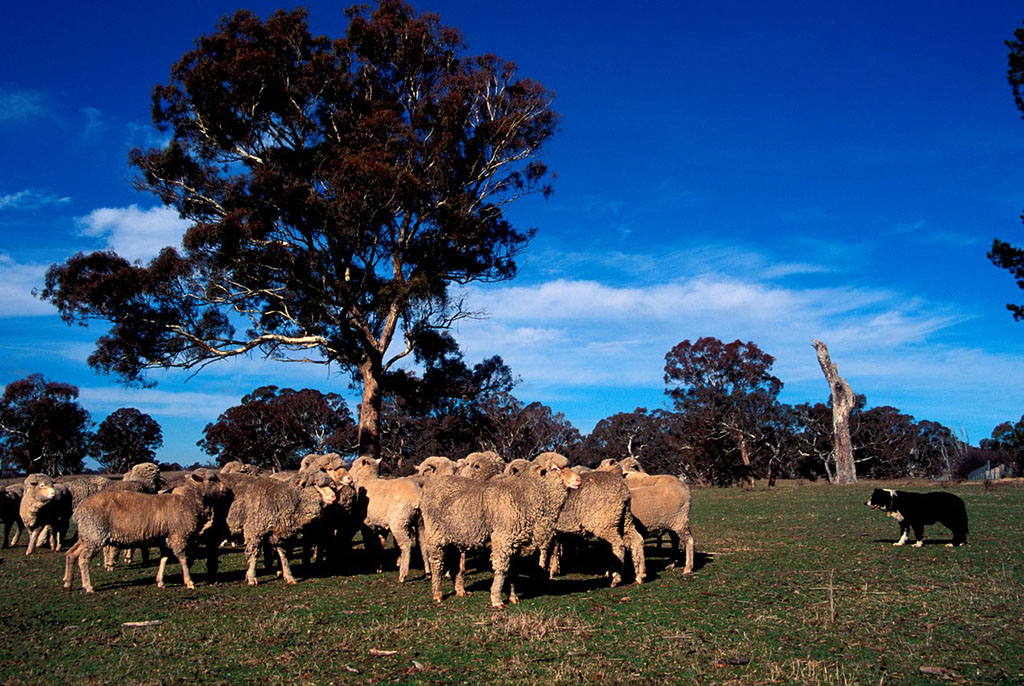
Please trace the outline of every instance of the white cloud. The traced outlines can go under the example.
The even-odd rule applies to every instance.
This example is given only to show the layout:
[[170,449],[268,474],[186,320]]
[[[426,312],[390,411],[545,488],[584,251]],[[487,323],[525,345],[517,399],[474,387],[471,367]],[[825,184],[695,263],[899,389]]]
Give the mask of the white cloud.
[[83,405],[98,416],[115,410],[122,407],[133,407],[155,417],[203,418],[207,421],[212,421],[227,408],[238,404],[241,396],[235,393],[215,393],[188,391],[170,391],[155,389],[134,389],[112,386],[107,387],[80,387],[80,398]]
[[106,247],[113,250],[126,259],[146,261],[156,256],[164,246],[180,246],[182,237],[188,226],[173,209],[157,206],[144,211],[134,204],[123,208],[100,208],[78,219],[83,235],[102,238],[106,240]]
[[48,115],[49,111],[45,96],[41,93],[32,91],[12,89],[0,89],[0,123],[37,118]]
[[[591,281],[561,279],[528,286],[469,288],[469,305],[492,313],[489,319],[460,321],[457,336],[470,360],[499,353],[532,391],[593,392],[599,388],[633,388],[656,394],[663,389],[664,355],[679,341],[707,336],[752,341],[777,359],[773,370],[788,386],[808,392],[801,400],[821,401],[828,393],[810,341],[816,337],[828,343],[843,374],[866,385],[857,392],[867,392],[872,404],[886,404],[886,393],[933,392],[944,385],[957,388],[969,402],[992,379],[998,388],[1008,361],[987,353],[948,348],[940,355],[931,340],[970,318],[947,307],[910,298],[888,290],[856,287],[793,288],[756,280],[707,275],[646,286],[617,286]],[[1024,362],[1010,365],[1024,373]],[[609,413],[632,408],[607,408]],[[526,335],[527,330],[545,335]]]
[[70,197],[62,196],[37,189],[30,188],[13,193],[0,196],[0,210],[33,210],[48,206],[65,204],[70,202]]
[[19,263],[5,253],[0,253],[0,317],[53,315],[55,311],[52,305],[39,299],[32,294],[34,288],[42,287],[48,264],[28,263]]

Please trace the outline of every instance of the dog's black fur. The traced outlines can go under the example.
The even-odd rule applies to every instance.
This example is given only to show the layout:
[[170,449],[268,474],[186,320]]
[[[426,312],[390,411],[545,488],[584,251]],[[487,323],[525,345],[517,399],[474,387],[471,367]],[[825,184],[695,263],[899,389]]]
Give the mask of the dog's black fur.
[[881,509],[898,521],[902,537],[893,545],[903,546],[908,537],[908,532],[912,531],[916,541],[915,547],[923,546],[923,529],[925,525],[941,523],[952,531],[953,539],[950,545],[957,546],[965,544],[968,531],[968,521],[966,508],[961,498],[951,493],[941,491],[922,493],[884,489],[875,489],[865,504],[872,509]]

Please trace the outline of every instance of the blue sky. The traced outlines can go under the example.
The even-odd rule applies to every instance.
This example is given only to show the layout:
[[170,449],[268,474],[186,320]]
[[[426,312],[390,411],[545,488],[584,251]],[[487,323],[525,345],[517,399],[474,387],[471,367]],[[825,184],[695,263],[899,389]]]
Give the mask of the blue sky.
[[[1014,322],[1003,305],[1024,299],[1009,275],[984,257],[994,236],[1023,244],[1024,126],[1006,81],[1006,41],[1024,19],[1020,2],[695,3],[525,2],[495,4],[438,0],[412,3],[463,29],[470,53],[496,52],[554,91],[564,121],[545,159],[558,176],[552,199],[528,198],[509,210],[517,226],[538,228],[514,282],[469,288],[470,305],[490,313],[487,319],[463,322],[456,334],[471,362],[499,353],[522,379],[516,396],[547,403],[587,433],[599,419],[617,412],[664,404],[663,356],[677,342],[702,336],[749,340],[774,356],[786,402],[823,401],[828,393],[810,342],[825,340],[840,371],[871,405],[892,405],[919,418],[940,421],[975,443],[998,423],[1024,414],[1024,323]],[[84,362],[102,328],[67,327],[49,305],[31,297],[47,266],[75,253],[109,247],[143,261],[180,237],[184,226],[154,198],[134,192],[126,156],[131,147],[161,144],[149,121],[150,89],[167,81],[170,65],[224,15],[244,6],[265,17],[280,3],[179,2],[17,3],[6,10],[0,34],[0,385],[34,372],[80,386],[82,402],[97,422],[119,407],[134,406],[154,416],[165,429],[161,461],[206,459],[195,445],[204,425],[258,385],[320,388],[356,395],[325,367],[236,360],[212,365],[193,378],[181,371],[158,372],[156,389],[133,391],[91,371]],[[313,30],[335,36],[344,31],[343,3],[308,3]]]

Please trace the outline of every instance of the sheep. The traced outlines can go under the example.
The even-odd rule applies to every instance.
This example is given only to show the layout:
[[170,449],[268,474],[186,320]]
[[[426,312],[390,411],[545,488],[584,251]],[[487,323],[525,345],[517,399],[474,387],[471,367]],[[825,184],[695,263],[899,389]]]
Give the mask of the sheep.
[[415,468],[417,477],[426,478],[431,478],[437,476],[454,476],[456,471],[455,464],[450,458],[443,456],[429,456],[419,463]]
[[624,472],[625,482],[629,488],[631,497],[631,508],[638,528],[643,536],[667,531],[672,543],[674,557],[668,568],[674,567],[679,559],[680,540],[685,542],[685,559],[683,573],[688,574],[694,570],[694,543],[689,516],[691,505],[690,488],[679,478],[669,475],[651,475],[644,473],[635,458],[628,458],[616,464],[608,464],[607,459],[599,467],[600,471]]
[[[342,551],[348,551],[352,539],[365,518],[366,502],[356,491],[343,460],[338,453],[317,454],[312,452],[303,458],[298,472],[292,473],[285,480],[297,487],[301,481],[315,471],[323,472],[332,480],[338,501],[325,507],[321,516],[303,529],[303,560],[306,565],[312,560],[314,551],[318,563],[340,559]],[[271,475],[280,478],[278,474]]]
[[[589,471],[582,474],[580,487],[570,492],[556,522],[556,531],[561,534],[592,535],[608,543],[615,560],[611,573],[611,587],[621,584],[625,553],[629,549],[633,561],[635,582],[642,583],[646,575],[643,539],[635,526],[630,503],[630,490],[619,476],[602,472]],[[551,577],[558,573],[560,552],[560,545],[556,540],[551,549],[541,551],[541,567],[546,563]],[[534,458],[534,463],[544,464],[550,467],[564,466],[569,460],[557,453],[544,453]]]
[[[2,548],[12,547],[17,544],[22,532],[25,528],[19,513],[20,504],[24,490],[23,485],[14,485],[6,487],[0,487],[0,518],[4,526]],[[10,539],[10,531],[12,527],[17,527],[14,538]]]
[[276,551],[281,563],[283,578],[287,584],[295,584],[296,580],[292,574],[285,549],[303,529],[322,516],[325,507],[337,502],[332,479],[320,470],[308,470],[296,487],[282,481],[236,473],[224,475],[224,480],[234,496],[226,516],[226,524],[231,536],[243,536],[247,563],[246,582],[252,586],[257,585],[256,568],[258,552],[263,545],[268,545]]
[[[502,597],[508,581],[510,603],[518,602],[510,572],[512,557],[516,552],[525,553],[546,546],[553,534],[554,524],[570,490],[580,486],[580,477],[568,469],[552,469],[540,464],[535,464],[518,477],[502,476],[482,481],[456,476],[439,477],[428,482],[424,488],[421,506],[430,566],[434,572],[431,577],[431,591],[435,602],[442,601],[441,580],[442,563],[446,552],[453,547],[460,551],[482,547],[489,542],[491,547],[491,562],[494,574],[490,592],[491,605],[496,608],[504,608]],[[455,591],[457,596],[465,596],[464,573],[460,570],[455,575]]]
[[481,480],[485,480],[503,473],[505,468],[505,462],[494,451],[472,452],[462,460],[462,464],[455,474],[459,476]]
[[173,552],[181,565],[184,587],[194,589],[187,562],[187,552],[196,542],[199,535],[210,523],[216,505],[225,495],[224,485],[215,471],[201,468],[191,473],[180,486],[169,493],[149,494],[130,491],[101,491],[84,500],[73,516],[78,527],[78,542],[67,552],[63,588],[71,590],[73,566],[78,563],[84,590],[88,593],[94,592],[89,573],[89,563],[98,551],[107,545],[123,548],[157,545],[161,548],[161,558],[156,578],[157,587],[164,588],[164,572],[169,555]]
[[520,475],[530,468],[532,463],[528,460],[519,458],[510,461],[506,466],[504,472],[505,476],[518,476]]
[[[102,490],[127,491],[154,494],[160,491],[165,484],[158,467],[155,463],[147,462],[134,465],[123,475],[121,480],[109,480]],[[116,549],[108,545],[104,550],[104,568],[108,571],[113,571],[116,554]],[[149,559],[149,547],[141,547],[140,552],[143,564],[147,563]],[[124,550],[124,562],[127,564],[131,562],[133,557],[133,549],[128,548]]]
[[220,469],[221,474],[228,474],[237,473],[255,476],[263,474],[264,470],[257,466],[244,463],[238,460],[233,460],[224,464]]
[[[414,536],[420,536],[420,486],[413,477],[382,479],[378,477],[379,460],[359,456],[351,465],[349,473],[358,492],[364,495],[367,500],[363,531],[364,543],[379,550],[379,540],[373,534],[382,531],[390,531],[400,551],[399,566],[399,582],[404,582],[408,576]],[[425,573],[429,575],[426,556],[424,551]],[[424,543],[420,539],[421,551]]]
[[26,477],[24,484],[24,491],[19,507],[19,514],[26,529],[29,533],[29,540],[26,555],[31,554],[39,544],[50,536],[44,531],[50,526],[56,538],[55,549],[59,550],[61,536],[66,533],[71,514],[72,502],[72,495],[65,486],[57,484],[52,478],[44,474],[33,474]]
[[76,509],[81,502],[87,497],[110,486],[114,481],[106,477],[99,475],[76,475],[74,476],[67,476],[56,479],[57,483],[62,483],[69,489],[72,500],[72,509]]
[[301,474],[313,470],[318,470],[327,474],[337,486],[344,483],[350,485],[351,479],[348,475],[348,471],[345,466],[344,462],[338,453],[317,454],[312,453],[304,457],[300,464],[299,473]]

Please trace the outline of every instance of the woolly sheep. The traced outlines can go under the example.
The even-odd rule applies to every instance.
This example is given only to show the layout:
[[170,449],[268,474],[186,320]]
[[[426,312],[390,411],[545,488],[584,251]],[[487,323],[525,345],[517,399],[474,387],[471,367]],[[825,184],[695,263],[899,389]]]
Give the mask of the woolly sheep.
[[400,551],[399,566],[399,582],[404,582],[408,575],[414,537],[419,536],[420,502],[421,490],[414,477],[383,479],[378,476],[379,460],[359,456],[351,465],[349,473],[358,492],[365,496],[367,502],[363,536],[364,542],[373,547],[379,547],[379,541],[372,533],[390,530]]
[[417,465],[415,469],[417,477],[430,478],[437,476],[451,476],[456,474],[455,463],[450,458],[443,456],[429,456]]
[[243,536],[247,563],[246,581],[250,585],[257,586],[256,567],[259,550],[265,543],[278,553],[285,583],[296,584],[289,565],[285,548],[293,541],[304,528],[322,516],[325,507],[338,501],[332,479],[326,474],[317,470],[308,470],[297,488],[282,481],[241,474],[222,475],[226,484],[234,496],[226,517],[227,527],[232,536]]
[[72,498],[72,509],[77,509],[78,505],[86,498],[94,493],[104,489],[115,483],[112,479],[99,475],[72,475],[61,477],[55,480],[58,483],[64,484],[69,491]]
[[303,547],[303,560],[306,565],[315,557],[317,562],[338,561],[349,548],[352,539],[363,523],[366,508],[365,499],[358,495],[342,459],[338,453],[319,454],[311,453],[304,457],[297,472],[280,473],[271,475],[297,487],[313,471],[323,472],[331,479],[338,499],[335,503],[325,506],[322,515],[305,527],[302,535]]
[[[504,608],[502,597],[507,584],[509,591],[509,602],[518,602],[509,570],[512,556],[517,553],[527,553],[547,545],[553,535],[555,522],[570,490],[579,487],[580,477],[568,469],[551,469],[539,464],[535,464],[517,477],[502,476],[482,481],[453,476],[432,479],[425,485],[421,504],[426,542],[431,568],[431,590],[435,602],[442,601],[441,574],[445,554],[452,548],[462,552],[491,543],[491,563],[494,573],[490,594],[492,607]],[[463,572],[459,570],[455,577],[455,591],[458,596],[466,595]]]
[[532,463],[528,460],[518,458],[510,461],[505,467],[504,474],[508,476],[518,476],[520,475],[530,468]]
[[[561,534],[592,535],[608,543],[616,563],[611,570],[611,587],[621,584],[625,552],[629,550],[633,561],[635,582],[642,583],[646,575],[643,538],[637,530],[631,510],[629,489],[621,478],[613,474],[592,471],[582,474],[580,487],[570,492],[556,522],[556,531]],[[556,453],[545,453],[534,458],[534,462],[552,467],[563,466],[569,460]],[[558,573],[560,546],[557,542],[551,552],[548,567],[551,577]],[[542,551],[541,565],[545,566],[549,551]]]
[[[148,462],[135,464],[124,474],[121,480],[110,480],[103,490],[126,491],[154,494],[160,491],[165,485],[158,466],[154,463]],[[113,571],[116,549],[109,546],[104,549],[104,566],[107,571]],[[149,548],[143,546],[140,550],[143,564],[147,563],[149,558]],[[124,560],[126,564],[131,562],[133,555],[133,549],[129,548],[124,550]]]
[[344,461],[339,454],[334,452],[325,454],[318,454],[312,453],[303,458],[299,469],[300,473],[306,472],[312,469],[322,471],[332,478],[336,484],[341,484],[348,473]]
[[27,555],[32,553],[45,539],[44,531],[48,526],[56,533],[56,549],[59,550],[60,538],[66,531],[71,514],[72,498],[67,488],[59,485],[50,477],[44,474],[33,474],[26,477],[24,484],[24,490],[19,507],[19,513],[25,528],[29,533]]
[[131,491],[101,491],[84,500],[74,515],[78,528],[78,541],[67,553],[63,586],[70,591],[74,564],[78,564],[84,591],[93,593],[89,572],[89,561],[106,545],[124,548],[157,545],[162,551],[156,579],[157,586],[163,588],[166,563],[172,551],[180,563],[185,587],[194,589],[188,566],[187,553],[195,544],[199,535],[213,517],[215,504],[226,495],[223,484],[215,471],[201,468],[190,474],[181,486],[168,493],[148,494]]
[[685,558],[683,573],[688,574],[692,572],[694,564],[694,542],[689,517],[691,505],[690,489],[682,480],[670,475],[650,475],[638,470],[642,468],[634,458],[627,458],[614,465],[602,463],[598,470],[607,471],[624,471],[625,482],[630,491],[632,512],[638,528],[643,536],[667,531],[672,542],[674,560],[668,567],[674,567],[680,556],[679,550],[680,542],[684,542]]
[[233,460],[224,464],[220,469],[220,474],[244,474],[253,476],[257,476],[263,474],[264,470],[258,466],[244,463],[238,460]]
[[465,457],[456,473],[459,476],[481,480],[485,480],[503,473],[506,466],[504,461],[494,451],[472,452]]

